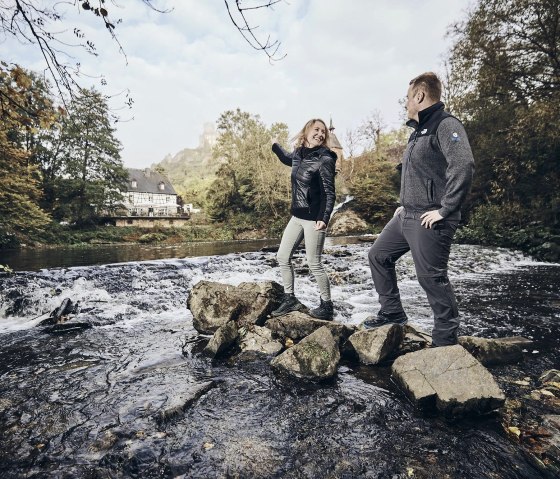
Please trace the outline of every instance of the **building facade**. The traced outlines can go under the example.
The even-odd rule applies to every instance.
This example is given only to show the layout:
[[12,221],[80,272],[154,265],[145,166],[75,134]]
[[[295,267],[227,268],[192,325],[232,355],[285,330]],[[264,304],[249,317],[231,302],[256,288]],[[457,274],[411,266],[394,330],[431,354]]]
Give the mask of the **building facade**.
[[126,210],[127,216],[134,217],[149,217],[180,216],[182,212],[181,206],[177,204],[177,194],[173,187],[167,178],[161,174],[148,168],[144,169],[138,169],[128,168],[129,177],[127,190],[123,194],[123,204]]
[[168,179],[163,175],[150,169],[141,169],[127,168],[129,176],[126,190],[122,192],[123,196],[123,209],[119,215],[111,218],[116,226],[135,226],[144,228],[167,227],[181,227],[186,226],[190,216],[178,202],[178,196]]

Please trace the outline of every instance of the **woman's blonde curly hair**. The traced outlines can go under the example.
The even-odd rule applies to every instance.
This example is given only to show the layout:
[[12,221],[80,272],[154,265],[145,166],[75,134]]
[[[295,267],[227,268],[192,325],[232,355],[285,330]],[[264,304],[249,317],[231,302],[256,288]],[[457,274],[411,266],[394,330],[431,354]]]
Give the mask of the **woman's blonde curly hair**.
[[325,138],[321,146],[329,146],[330,137],[329,134],[329,130],[325,122],[321,119],[310,119],[304,126],[298,134],[294,136],[291,140],[295,148],[303,146],[310,128],[311,129],[315,122],[321,122],[325,128]]

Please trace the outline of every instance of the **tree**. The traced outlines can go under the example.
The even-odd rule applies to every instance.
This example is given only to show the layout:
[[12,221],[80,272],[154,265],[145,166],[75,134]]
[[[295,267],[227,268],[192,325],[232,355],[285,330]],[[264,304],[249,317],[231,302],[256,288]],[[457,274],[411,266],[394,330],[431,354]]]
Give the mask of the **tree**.
[[59,136],[53,143],[58,145],[50,158],[58,173],[54,175],[56,198],[53,205],[53,215],[58,219],[63,219],[80,224],[91,222],[104,212],[113,212],[119,208],[122,197],[121,192],[125,186],[128,176],[120,158],[121,145],[114,135],[116,130],[111,126],[107,101],[100,93],[93,90],[82,90],[72,103],[69,114],[63,118]]
[[45,94],[44,86],[20,67],[9,68],[3,61],[0,65],[0,185],[0,247],[14,245],[28,235],[42,229],[49,221],[49,217],[39,206],[41,195],[39,170],[32,161],[33,145],[31,139],[38,130],[49,127],[55,119],[54,109],[51,101]]
[[401,162],[403,152],[405,148],[408,136],[406,128],[385,132],[381,129],[378,130],[375,147],[366,151],[353,160],[353,173],[346,180],[351,194],[354,198],[353,209],[357,212],[367,221],[373,224],[382,225],[389,220],[398,204],[400,179],[396,166]]
[[454,26],[452,31],[455,41],[448,62],[448,106],[466,123],[477,164],[470,207],[491,202],[513,210],[525,209],[527,218],[547,224],[557,224],[560,201],[560,175],[558,165],[560,154],[560,131],[554,127],[560,116],[560,2],[556,0],[488,0],[478,4],[469,14],[466,20]]
[[[39,49],[44,60],[46,67],[63,101],[68,92],[72,97],[79,88],[79,80],[81,73],[81,66],[71,55],[72,47],[77,47],[90,54],[96,56],[100,54],[95,45],[94,41],[78,28],[66,24],[66,11],[70,6],[97,18],[100,26],[115,40],[121,53],[126,57],[125,51],[118,38],[117,29],[122,20],[113,20],[112,15],[118,6],[114,1],[100,0],[70,0],[63,2],[53,2],[51,6],[46,2],[38,2],[34,0],[0,0],[0,31],[6,36],[11,36],[21,43],[33,46]],[[247,5],[243,0],[223,0],[230,19],[239,32],[254,49],[264,52],[270,61],[282,59],[278,55],[280,45],[279,41],[271,41],[270,36],[264,41],[256,32],[257,27],[250,23],[248,16],[256,10],[271,8],[282,0],[258,0]],[[143,4],[150,9],[163,13],[171,12],[158,7],[158,0],[138,0],[137,4]],[[66,32],[72,30],[75,44],[71,45]],[[127,104],[132,105],[132,99],[127,96]],[[129,10],[137,7],[128,5]],[[100,82],[105,83],[103,76]]]
[[215,219],[224,220],[235,215],[246,214],[252,215],[256,222],[272,223],[284,217],[289,209],[290,195],[289,169],[280,163],[271,150],[271,139],[275,138],[282,143],[287,144],[288,130],[285,124],[275,123],[268,129],[262,122],[259,117],[237,109],[236,111],[227,111],[220,116],[217,126],[219,135],[213,154],[216,159],[223,162],[217,174],[217,178],[211,186],[207,199],[209,215]]

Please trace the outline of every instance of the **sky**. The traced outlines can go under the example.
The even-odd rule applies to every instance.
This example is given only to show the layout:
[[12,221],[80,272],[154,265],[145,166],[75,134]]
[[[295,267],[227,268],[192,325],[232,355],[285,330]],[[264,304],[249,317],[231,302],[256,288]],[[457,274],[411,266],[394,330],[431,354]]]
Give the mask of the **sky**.
[[[111,97],[111,107],[116,110],[122,107],[127,90],[134,101],[132,109],[117,111],[122,120],[116,124],[116,135],[122,144],[122,158],[126,167],[145,168],[183,149],[197,147],[204,122],[215,122],[224,111],[237,108],[260,116],[264,123],[285,122],[294,135],[310,117],[332,119],[337,136],[344,147],[346,131],[355,129],[374,111],[380,112],[387,127],[399,127],[403,121],[402,107],[398,102],[405,96],[409,80],[425,71],[442,72],[444,58],[453,40],[445,36],[449,25],[464,18],[472,0],[283,0],[272,8],[254,10],[248,15],[249,23],[257,26],[256,35],[281,41],[279,55],[286,55],[282,60],[271,63],[266,55],[251,48],[232,24],[222,0],[154,0],[154,4],[169,13],[159,13],[150,9],[139,0],[119,0],[109,13],[113,20],[122,18],[115,30],[127,57],[93,17],[80,11],[78,7],[60,2],[69,39],[74,27],[80,28],[95,45],[99,54],[96,58],[76,48],[69,51],[89,76],[81,79],[81,86],[94,86]],[[0,37],[0,59],[42,72],[45,66],[36,47]],[[106,79],[107,85],[101,85],[100,74]]]

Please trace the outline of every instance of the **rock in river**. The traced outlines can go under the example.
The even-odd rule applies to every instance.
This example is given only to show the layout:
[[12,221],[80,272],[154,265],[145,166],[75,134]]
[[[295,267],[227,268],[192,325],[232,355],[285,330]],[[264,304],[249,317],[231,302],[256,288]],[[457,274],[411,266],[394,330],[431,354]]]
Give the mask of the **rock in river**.
[[265,327],[253,326],[252,328],[248,328],[240,331],[240,338],[239,345],[243,356],[249,358],[252,356],[275,356],[281,352],[283,348],[282,343],[273,339],[272,336],[272,331]]
[[271,365],[276,371],[294,376],[299,378],[314,379],[325,379],[333,376],[336,374],[340,356],[338,342],[333,336],[328,328],[323,326],[302,340],[296,345],[287,350],[272,360]]
[[519,362],[523,356],[523,348],[528,348],[533,342],[530,340],[519,336],[513,337],[489,339],[471,336],[461,336],[458,343],[465,348],[485,366],[508,364]]
[[392,367],[392,374],[419,408],[426,410],[436,408],[439,412],[448,417],[456,417],[471,413],[484,413],[500,407],[505,402],[505,396],[490,373],[465,349],[458,345],[423,350],[404,355],[396,359]]
[[218,328],[203,351],[207,355],[211,357],[216,357],[223,353],[232,347],[238,338],[238,329],[236,324],[234,321],[230,321]]
[[187,306],[193,315],[193,325],[199,333],[211,334],[231,320],[235,321],[239,327],[254,324],[262,325],[271,311],[279,305],[284,290],[278,283],[271,281],[259,283],[242,283],[238,286],[208,281],[200,281],[191,289],[187,303]]
[[374,329],[358,331],[350,336],[344,347],[344,353],[353,357],[357,357],[361,363],[369,365],[374,365],[381,362],[396,351],[400,346],[404,336],[403,327],[397,324],[389,324]]
[[347,339],[356,329],[352,326],[344,325],[335,321],[326,321],[313,318],[307,314],[299,312],[292,312],[283,316],[269,319],[266,323],[266,327],[273,331],[276,335],[282,338],[290,338],[297,341],[304,338],[323,326],[327,327],[330,331],[339,341]]

